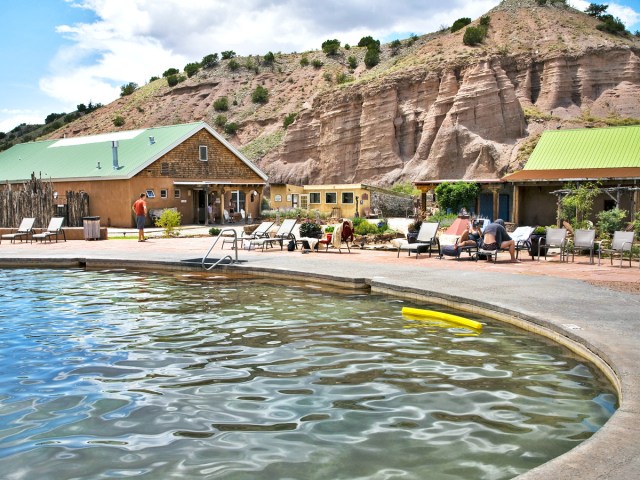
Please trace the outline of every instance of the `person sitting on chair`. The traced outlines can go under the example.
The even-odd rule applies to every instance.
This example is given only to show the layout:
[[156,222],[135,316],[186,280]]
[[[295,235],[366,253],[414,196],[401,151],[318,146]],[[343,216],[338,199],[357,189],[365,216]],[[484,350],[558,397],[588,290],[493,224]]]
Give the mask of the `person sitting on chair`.
[[481,249],[489,251],[496,251],[500,249],[507,250],[509,251],[511,258],[511,262],[517,263],[521,262],[515,257],[515,242],[508,234],[504,226],[504,222],[502,219],[498,219],[485,227],[480,245]]

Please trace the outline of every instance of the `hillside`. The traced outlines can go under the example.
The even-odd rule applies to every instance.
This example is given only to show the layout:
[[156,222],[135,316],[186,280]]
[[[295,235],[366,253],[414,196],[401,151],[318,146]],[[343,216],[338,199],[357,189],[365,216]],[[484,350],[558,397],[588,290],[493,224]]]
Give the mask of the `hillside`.
[[[213,68],[205,69],[171,88],[165,79],[156,80],[52,133],[52,137],[87,135],[115,130],[113,119],[120,116],[125,121],[120,130],[203,120],[222,131],[218,117],[224,114],[228,123],[237,122],[239,129],[227,138],[268,173],[272,182],[307,183],[337,183],[364,182],[384,185],[403,180],[495,178],[520,168],[542,130],[550,128],[569,128],[622,123],[640,119],[640,39],[631,35],[624,37],[601,32],[596,27],[601,21],[559,3],[541,6],[534,0],[506,0],[487,14],[490,20],[487,36],[479,46],[463,45],[464,28],[452,34],[448,30],[401,41],[401,46],[382,45],[379,64],[368,70],[364,64],[366,47],[341,48],[336,56],[327,56],[322,50],[276,55],[272,65],[264,64],[262,57],[235,58],[240,67],[233,71],[226,59]],[[266,104],[254,103],[250,96],[258,85],[267,89],[270,98]],[[215,111],[214,102],[226,95],[229,105],[228,111]],[[288,114],[296,114],[295,121],[285,130],[283,120]],[[356,57],[356,69],[349,68],[349,56]],[[300,65],[304,57],[310,65]],[[315,69],[314,60],[323,64]]]

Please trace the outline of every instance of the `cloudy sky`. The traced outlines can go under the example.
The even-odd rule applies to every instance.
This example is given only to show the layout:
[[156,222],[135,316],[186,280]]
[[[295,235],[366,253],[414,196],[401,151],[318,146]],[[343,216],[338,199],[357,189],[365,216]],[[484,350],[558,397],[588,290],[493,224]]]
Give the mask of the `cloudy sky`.
[[[263,54],[269,51],[286,53],[317,49],[325,39],[336,38],[345,43],[356,44],[362,36],[371,35],[384,43],[414,33],[419,35],[435,31],[461,17],[477,18],[498,4],[501,0],[449,0],[445,2],[432,0],[233,0],[71,0],[2,0],[3,13],[1,35],[0,63],[4,70],[0,83],[0,132],[7,132],[21,123],[42,123],[48,114],[74,111],[79,103],[109,103],[119,96],[121,85],[131,82],[144,85],[152,75],[160,75],[169,67],[183,68],[186,63],[200,60],[208,54],[231,49],[239,55]],[[620,18],[631,32],[640,30],[640,0],[617,0],[613,2],[594,2],[609,4],[608,12]],[[569,0],[574,7],[583,10],[591,1]]]

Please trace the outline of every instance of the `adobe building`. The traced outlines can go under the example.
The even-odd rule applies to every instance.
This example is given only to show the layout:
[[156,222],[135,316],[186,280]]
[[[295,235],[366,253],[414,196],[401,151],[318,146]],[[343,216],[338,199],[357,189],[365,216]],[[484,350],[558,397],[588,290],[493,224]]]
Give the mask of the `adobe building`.
[[167,208],[177,209],[182,215],[182,224],[209,224],[215,222],[224,223],[224,211],[235,212],[244,211],[247,218],[259,217],[262,194],[268,177],[205,122],[192,123],[20,144],[0,153],[0,169],[2,180],[11,185],[21,184],[29,180],[32,174],[51,181],[54,188],[54,196],[64,203],[66,191],[83,191],[89,194],[89,215],[101,217],[101,226],[124,227],[136,226],[131,206],[141,193],[147,193],[148,211],[158,213]]

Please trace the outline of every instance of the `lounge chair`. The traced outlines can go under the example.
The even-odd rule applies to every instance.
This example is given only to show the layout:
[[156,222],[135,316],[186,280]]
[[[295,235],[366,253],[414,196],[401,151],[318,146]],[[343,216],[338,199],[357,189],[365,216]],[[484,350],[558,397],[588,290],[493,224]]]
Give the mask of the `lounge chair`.
[[544,256],[546,261],[547,253],[550,248],[560,248],[560,259],[561,263],[565,259],[567,242],[567,230],[564,228],[548,228],[545,237],[540,239],[538,246],[538,261],[540,261],[541,250],[544,246]]
[[40,240],[43,242],[47,240],[51,241],[54,236],[57,244],[59,235],[62,235],[65,242],[66,242],[66,235],[62,227],[64,221],[64,217],[52,217],[46,230],[40,233],[34,234],[32,235],[32,239],[37,241]]
[[519,226],[515,230],[508,235],[514,240],[515,246],[516,257],[518,259],[519,251],[524,250],[530,251],[531,245],[531,241],[530,237],[535,229],[534,227],[526,226]]
[[573,244],[567,250],[567,255],[570,248],[572,255],[572,262],[574,262],[576,249],[579,252],[583,250],[589,250],[589,254],[590,264],[593,264],[594,262],[593,256],[595,244],[595,230],[580,229],[576,229],[574,233]]
[[263,252],[266,246],[272,247],[274,243],[279,243],[282,251],[285,240],[295,240],[295,236],[292,234],[296,224],[296,219],[285,219],[280,226],[274,237],[261,238],[250,240],[249,249],[254,245],[262,246]]
[[224,209],[223,214],[225,223],[234,223],[234,221],[232,217],[230,215],[228,210]]
[[325,251],[328,251],[329,244],[338,249],[339,253],[341,253],[341,248],[342,244],[345,244],[350,254],[350,245],[354,240],[352,225],[347,219],[343,223],[336,226],[332,235],[331,240],[325,239],[321,239],[317,243],[326,245]]
[[439,222],[429,223],[423,222],[421,226],[415,243],[405,243],[403,242],[398,244],[398,258],[401,250],[407,250],[410,257],[411,251],[416,251],[416,259],[419,255],[420,249],[426,247],[429,253],[429,257],[431,257],[432,246],[437,245],[439,251],[439,245],[437,235],[439,227]]
[[21,243],[23,240],[30,240],[32,243],[32,238],[30,238],[33,233],[33,227],[35,222],[35,218],[23,218],[20,225],[16,230],[12,232],[1,236],[0,243],[2,239],[7,239],[11,240],[11,243],[15,243],[15,239],[20,239]]
[[[254,240],[256,239],[269,238],[269,231],[275,222],[272,221],[265,221],[260,224],[252,233],[245,235],[243,232],[243,235],[239,237],[226,237],[223,239],[222,248],[224,248],[224,244],[227,243],[235,244],[236,241],[241,243],[241,245],[244,245],[244,242]],[[248,247],[250,248],[250,243],[248,242]]]
[[631,231],[630,232],[624,231],[614,231],[614,236],[610,247],[606,249],[600,248],[598,251],[598,265],[600,265],[602,252],[610,254],[611,261],[611,265],[613,265],[613,257],[616,255],[620,255],[620,265],[622,268],[623,258],[626,251],[629,255],[629,264],[631,267],[632,255],[633,257],[632,248],[633,250],[635,232]]

